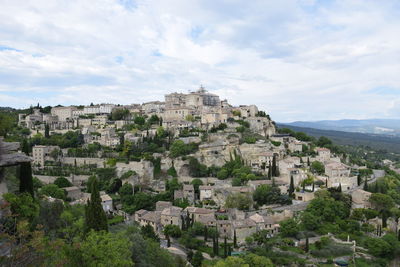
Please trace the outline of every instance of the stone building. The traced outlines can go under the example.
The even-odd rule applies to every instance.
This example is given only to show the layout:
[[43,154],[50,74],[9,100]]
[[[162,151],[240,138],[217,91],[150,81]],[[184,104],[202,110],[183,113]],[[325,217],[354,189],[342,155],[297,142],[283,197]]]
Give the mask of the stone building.
[[356,189],[358,190],[353,191],[351,195],[352,197],[352,207],[353,209],[358,208],[371,208],[371,203],[370,205],[369,199],[372,194],[372,193],[365,191],[361,189]]
[[47,160],[51,160],[54,161],[55,159],[51,157],[51,153],[55,150],[59,150],[61,149],[57,146],[51,146],[35,145],[32,149],[33,162],[35,166],[44,167],[45,163]]
[[56,116],[58,117],[58,121],[64,122],[69,120],[73,120],[73,111],[77,110],[77,108],[73,106],[70,106],[66,107],[53,107],[51,110],[51,114]]
[[162,210],[161,215],[161,224],[164,228],[167,225],[176,225],[180,227],[182,226],[182,221],[181,217],[182,213],[182,208],[173,206],[172,206]]

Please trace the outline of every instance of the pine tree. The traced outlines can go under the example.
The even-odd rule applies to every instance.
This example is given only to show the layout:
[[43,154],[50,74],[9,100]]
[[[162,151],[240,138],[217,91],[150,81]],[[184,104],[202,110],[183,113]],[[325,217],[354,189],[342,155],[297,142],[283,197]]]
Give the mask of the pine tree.
[[33,183],[32,176],[32,172],[31,163],[29,162],[24,162],[20,164],[20,168],[19,177],[20,183],[19,188],[19,192],[26,192],[32,195],[33,198],[34,196]]
[[289,194],[290,197],[293,197],[294,189],[295,191],[294,184],[294,179],[292,174],[290,178]]
[[50,129],[48,124],[46,124],[45,127],[45,138],[49,138],[50,136],[49,131]]
[[93,229],[93,230],[98,231],[105,230],[103,231],[108,231],[107,217],[102,207],[101,202],[101,198],[99,192],[97,179],[95,177],[90,184],[91,190],[91,195],[89,199],[85,208],[85,231],[86,233]]

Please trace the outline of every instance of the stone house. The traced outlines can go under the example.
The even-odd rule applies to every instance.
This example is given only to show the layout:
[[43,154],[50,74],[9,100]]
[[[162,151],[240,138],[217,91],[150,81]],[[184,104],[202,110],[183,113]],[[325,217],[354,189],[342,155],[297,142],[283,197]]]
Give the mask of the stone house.
[[181,214],[182,216],[182,208],[173,206],[171,207],[169,207],[162,210],[161,215],[161,225],[164,227],[171,224],[174,225],[181,227],[182,223]]
[[168,201],[157,201],[156,204],[156,211],[163,211],[164,209],[172,207],[172,203]]
[[205,185],[201,185],[203,186],[199,186],[200,196],[200,201],[209,200],[211,200],[213,195],[213,186]]
[[236,235],[237,243],[243,243],[245,240],[245,238],[257,232],[257,225],[253,220],[249,219],[246,219],[242,220],[236,220],[232,222],[232,229],[231,238],[233,238],[236,232]]
[[329,161],[331,156],[331,152],[328,148],[324,148],[318,147],[317,149],[316,147],[317,156],[318,157],[316,157],[318,161],[322,162]]
[[77,200],[81,198],[82,198],[82,193],[81,189],[76,186],[72,186],[70,187],[62,188],[66,191],[67,195],[67,198],[70,198],[72,200]]
[[303,148],[303,145],[307,145],[306,144],[305,142],[297,141],[297,140],[288,144],[288,149],[292,152],[302,152]]
[[46,161],[48,160],[55,161],[55,160],[52,156],[51,158],[51,153],[55,150],[59,150],[61,149],[57,146],[51,146],[35,145],[32,149],[33,164],[36,165],[40,167],[44,167]]
[[135,213],[135,221],[141,226],[143,226],[150,225],[156,233],[160,231],[161,229],[161,212],[159,211],[152,211],[140,210]]
[[356,189],[358,190],[353,191],[351,195],[352,197],[352,207],[353,209],[358,208],[371,208],[371,203],[370,205],[369,199],[372,194],[372,193],[365,191],[361,189]]
[[187,199],[191,204],[194,203],[195,199],[195,197],[194,186],[191,184],[188,185],[184,184],[183,187],[182,192],[183,190],[183,197]]
[[295,194],[295,200],[307,202],[308,201],[310,201],[315,198],[315,194],[314,194],[315,192],[300,191],[298,192],[293,193]]
[[325,174],[329,177],[349,177],[350,175],[350,167],[342,163],[334,162],[327,162],[329,163],[325,164]]
[[205,217],[209,218],[211,217],[215,217],[215,211],[213,210],[203,208],[191,207],[187,207],[184,212],[188,213],[191,218],[193,217],[195,222],[201,222],[201,219]]
[[220,236],[225,237],[223,236],[231,237],[232,229],[232,222],[229,220],[217,220],[216,223],[218,232]]
[[279,228],[280,228],[279,224],[275,222],[274,218],[269,216],[263,216],[257,213],[249,217],[249,219],[255,222],[257,227],[257,230],[260,231],[264,230],[268,231],[271,237],[279,232]]

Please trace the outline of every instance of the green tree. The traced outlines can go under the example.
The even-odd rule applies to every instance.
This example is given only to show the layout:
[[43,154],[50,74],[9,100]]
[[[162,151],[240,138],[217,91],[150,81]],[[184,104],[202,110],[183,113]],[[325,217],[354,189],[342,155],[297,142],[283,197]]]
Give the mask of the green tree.
[[177,238],[181,236],[182,234],[181,229],[176,225],[170,224],[165,226],[163,231],[165,235],[167,235],[171,237]]
[[295,237],[296,235],[300,230],[298,223],[293,219],[290,219],[280,222],[280,232],[282,236],[287,237]]
[[12,214],[16,216],[18,220],[27,220],[31,222],[38,216],[39,208],[37,201],[34,199],[32,197],[29,193],[22,193],[18,195],[17,195],[10,193],[6,193],[2,195],[5,201],[6,200],[10,205],[10,209],[12,213]]
[[21,193],[26,192],[30,194],[31,194],[32,197],[34,197],[33,182],[32,177],[32,172],[31,163],[29,162],[24,162],[20,164],[19,180],[20,180],[19,190]]
[[108,231],[107,217],[102,207],[101,200],[98,188],[98,182],[95,178],[91,184],[91,195],[89,199],[85,208],[85,233],[89,232],[90,230],[99,231]]
[[148,224],[146,225],[141,227],[141,233],[144,238],[153,240],[158,242],[159,240],[159,239],[152,226]]
[[138,117],[135,117],[134,122],[135,124],[140,125],[144,125],[145,123],[145,118],[140,116],[136,116]]
[[59,188],[70,187],[72,186],[72,184],[69,180],[64,177],[59,177],[54,181],[54,185],[55,183]]
[[191,262],[194,267],[199,267],[201,266],[204,259],[204,258],[201,251],[197,250],[194,254]]
[[294,179],[292,175],[290,177],[290,182],[289,189],[288,194],[289,192],[289,196],[293,198],[294,190],[295,190],[294,185]]
[[132,254],[130,248],[132,244],[123,234],[114,234],[102,231],[98,232],[94,231],[90,231],[87,237],[81,246],[82,258],[85,266],[94,267],[123,266],[134,266],[131,258]]
[[194,187],[194,190],[196,194],[197,194],[201,193],[199,191],[199,188],[202,184],[203,186],[203,184],[202,180],[201,180],[197,178],[195,179],[193,179],[191,183]]
[[244,255],[244,259],[247,264],[252,267],[272,267],[274,266],[270,259],[266,258],[268,257],[261,256],[251,253]]
[[233,194],[230,194],[227,198],[225,203],[225,207],[228,208],[236,208],[240,210],[249,210],[253,203],[253,202],[252,198],[250,194],[246,194],[237,193]]
[[45,124],[45,138],[49,138],[50,136],[50,132],[49,134],[50,128],[48,124]]
[[379,212],[382,218],[382,226],[386,228],[387,220],[388,216],[390,215],[390,211],[394,206],[395,204],[392,198],[388,195],[387,195],[380,193],[374,193],[370,196],[369,201],[373,207],[375,209]]
[[322,163],[318,161],[315,161],[311,163],[311,171],[320,175],[324,174],[325,170],[325,168],[323,164],[324,163]]
[[63,199],[64,200],[66,195],[65,191],[54,184],[47,184],[49,185],[44,185],[39,191],[41,195],[44,195],[59,199]]

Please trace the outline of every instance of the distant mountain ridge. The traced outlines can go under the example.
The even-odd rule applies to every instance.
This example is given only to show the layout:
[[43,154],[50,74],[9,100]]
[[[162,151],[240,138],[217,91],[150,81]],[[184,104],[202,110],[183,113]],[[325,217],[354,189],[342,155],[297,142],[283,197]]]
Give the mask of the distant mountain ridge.
[[282,123],[282,124],[300,127],[312,128],[316,129],[325,130],[331,130],[349,132],[353,132],[373,134],[379,134],[395,136],[400,136],[400,119],[371,119],[359,120],[345,119],[343,120],[332,120],[310,121],[297,121],[289,123]]
[[375,134],[366,133],[350,132],[330,130],[326,130],[306,127],[302,127],[285,124],[276,124],[280,128],[289,128],[294,131],[307,133],[305,134],[318,138],[322,136],[328,137],[330,139],[336,144],[341,145],[364,146],[368,146],[376,150],[385,150],[393,153],[400,154],[400,136],[389,135]]

